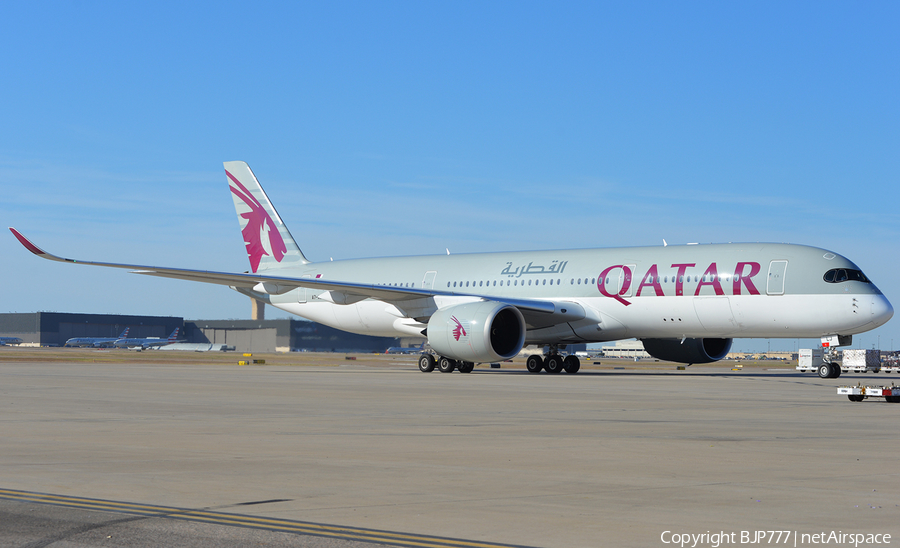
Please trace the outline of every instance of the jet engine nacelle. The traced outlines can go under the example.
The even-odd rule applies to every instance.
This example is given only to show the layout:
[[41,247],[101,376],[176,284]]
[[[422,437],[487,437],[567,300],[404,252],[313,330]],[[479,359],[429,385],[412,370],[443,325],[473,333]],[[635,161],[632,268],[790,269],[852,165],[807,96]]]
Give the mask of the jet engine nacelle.
[[688,338],[683,341],[679,339],[643,339],[642,343],[647,353],[660,360],[692,364],[710,363],[723,359],[731,349],[733,339],[705,338]]
[[493,301],[482,301],[451,306],[440,309],[432,315],[428,322],[427,335],[430,346],[440,355],[458,360],[479,363],[498,361],[509,359],[517,355],[524,345],[525,337],[525,321],[520,311],[513,306]]

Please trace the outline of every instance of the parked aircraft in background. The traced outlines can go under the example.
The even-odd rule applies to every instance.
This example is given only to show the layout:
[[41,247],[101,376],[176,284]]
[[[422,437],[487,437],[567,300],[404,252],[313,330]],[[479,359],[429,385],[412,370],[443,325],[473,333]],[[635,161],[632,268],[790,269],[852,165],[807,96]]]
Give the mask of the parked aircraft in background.
[[67,347],[112,347],[117,340],[124,339],[128,334],[130,328],[126,328],[118,337],[77,337],[68,339],[63,346]]
[[16,337],[0,337],[0,346],[13,345],[19,345],[24,341],[20,338]]
[[[579,357],[559,354],[566,344],[605,342],[629,338],[641,339],[646,351],[659,359],[687,363],[706,363],[724,358],[735,338],[819,338],[833,346],[849,344],[853,334],[865,332],[884,324],[893,316],[893,306],[853,262],[837,253],[803,245],[752,243],[463,254],[309,262],[245,162],[225,162],[225,169],[251,267],[248,273],[217,272],[65,259],[43,251],[11,227],[12,232],[30,252],[49,260],[130,269],[137,273],[226,285],[243,294],[314,321],[350,332],[391,337],[422,337],[436,354],[426,353],[419,358],[420,370],[471,371],[475,363],[500,361],[516,356],[525,344],[548,345],[549,354],[529,356],[526,367],[533,372],[578,372]],[[828,367],[824,376],[837,377],[840,367]]]
[[121,338],[113,343],[115,347],[142,350],[164,346],[178,342],[178,334],[181,328],[176,328],[166,340],[158,337],[140,338]]
[[417,346],[405,347],[390,347],[386,349],[385,354],[416,354],[424,352],[424,343]]

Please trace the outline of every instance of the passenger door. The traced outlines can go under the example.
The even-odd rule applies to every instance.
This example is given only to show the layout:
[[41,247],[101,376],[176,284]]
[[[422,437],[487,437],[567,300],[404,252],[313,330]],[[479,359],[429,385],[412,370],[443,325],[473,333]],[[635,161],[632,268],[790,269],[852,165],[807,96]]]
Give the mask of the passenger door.
[[770,262],[767,283],[767,295],[784,295],[784,282],[788,261],[784,260],[774,260]]

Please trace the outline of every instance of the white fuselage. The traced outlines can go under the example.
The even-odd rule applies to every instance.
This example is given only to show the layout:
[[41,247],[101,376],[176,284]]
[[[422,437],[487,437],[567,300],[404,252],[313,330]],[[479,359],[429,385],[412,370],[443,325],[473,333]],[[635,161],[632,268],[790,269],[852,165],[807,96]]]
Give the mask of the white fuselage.
[[254,295],[281,309],[342,330],[380,336],[420,336],[425,324],[413,318],[426,317],[435,309],[476,300],[530,299],[577,303],[586,311],[583,318],[547,326],[529,326],[526,337],[529,344],[549,342],[598,342],[627,338],[756,338],[798,338],[860,333],[884,324],[894,312],[889,302],[872,283],[853,280],[829,283],[822,278],[828,271],[844,269],[858,271],[854,264],[842,256],[818,248],[784,244],[719,244],[713,245],[501,253],[372,259],[307,264],[292,276],[394,287],[431,289],[441,294],[413,301],[392,302],[370,299],[338,305],[328,291],[299,288],[280,295]]

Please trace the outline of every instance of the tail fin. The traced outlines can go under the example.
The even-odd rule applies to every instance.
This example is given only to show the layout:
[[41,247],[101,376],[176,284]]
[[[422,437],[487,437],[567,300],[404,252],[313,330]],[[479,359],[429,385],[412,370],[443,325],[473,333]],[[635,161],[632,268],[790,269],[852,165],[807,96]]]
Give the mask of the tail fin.
[[291,265],[297,263],[306,264],[310,263],[305,257],[247,164],[241,161],[224,162],[225,169],[251,266],[252,272]]
[[172,343],[176,342],[180,328],[175,328],[175,329],[170,335],[167,340],[167,342]]

